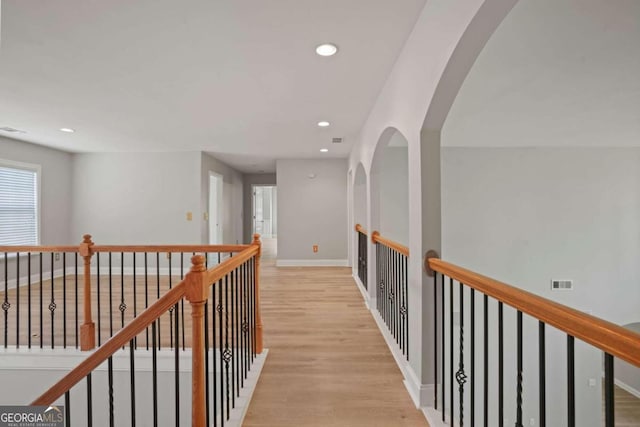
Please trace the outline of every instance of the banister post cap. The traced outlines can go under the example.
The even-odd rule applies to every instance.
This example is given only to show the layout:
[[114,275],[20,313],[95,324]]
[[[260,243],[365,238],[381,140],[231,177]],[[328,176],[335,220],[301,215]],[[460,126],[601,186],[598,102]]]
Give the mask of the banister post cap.
[[192,266],[191,267],[190,271],[195,272],[199,272],[206,271],[205,262],[205,257],[202,255],[198,254],[191,257]]
[[434,277],[435,275],[435,271],[431,268],[429,264],[429,260],[433,258],[438,259],[439,259],[439,255],[437,251],[432,249],[426,252],[424,260],[424,265],[425,273],[430,277]]
[[92,248],[94,244],[94,243],[91,239],[92,236],[88,234],[84,234],[86,235],[83,235],[83,240],[79,246],[79,253],[82,257],[86,258],[91,257],[93,253]]

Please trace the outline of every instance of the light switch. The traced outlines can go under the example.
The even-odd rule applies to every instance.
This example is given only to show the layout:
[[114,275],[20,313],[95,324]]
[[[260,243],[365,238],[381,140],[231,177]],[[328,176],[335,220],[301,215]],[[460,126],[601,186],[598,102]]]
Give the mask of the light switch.
[[316,253],[318,252],[318,245],[313,245],[313,252]]
[[186,216],[187,221],[192,221],[193,214],[191,213],[193,212],[188,212],[187,211]]

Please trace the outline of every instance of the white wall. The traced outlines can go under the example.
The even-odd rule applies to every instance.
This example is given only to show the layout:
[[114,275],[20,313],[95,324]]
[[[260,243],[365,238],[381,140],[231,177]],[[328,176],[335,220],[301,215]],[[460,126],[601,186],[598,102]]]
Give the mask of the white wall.
[[[201,244],[202,229],[206,227],[202,219],[201,164],[201,152],[161,153],[102,153],[74,155],[73,170],[73,189],[72,232],[75,236],[90,233],[97,244]],[[186,217],[187,212],[192,212],[194,218],[189,222]]]
[[25,142],[0,137],[0,159],[41,165],[41,245],[61,245],[81,243],[83,234],[71,233],[71,214],[73,194],[72,189],[72,155],[69,153]]
[[367,222],[367,193],[366,178],[364,169],[360,163],[356,170],[355,178],[353,187],[354,219],[354,224],[359,224],[366,229],[368,227]]
[[[347,172],[347,162],[343,159],[329,159],[325,160],[277,160],[278,210],[278,262],[294,261],[300,264],[310,265],[324,261],[334,265],[347,265],[348,250],[347,223],[347,183],[345,179]],[[319,249],[318,253],[313,253],[313,245],[318,245]],[[309,174],[314,174],[316,178],[310,179]]]
[[[443,258],[449,261],[561,303],[619,324],[637,321],[640,304],[640,269],[637,262],[640,254],[640,148],[442,148]],[[599,352],[578,343],[576,347],[578,407],[579,425],[599,425],[600,401],[600,383],[601,357]],[[566,378],[564,334],[548,338],[547,349],[550,385],[548,390],[549,414],[553,420],[564,420],[564,406],[552,402],[563,397],[566,384],[556,378]],[[537,326],[525,323],[525,354],[537,354]],[[524,366],[529,393],[535,393],[537,357],[531,356]],[[574,291],[550,291],[550,279],[574,279]],[[536,416],[537,407],[530,403],[524,408],[527,418]],[[506,319],[507,331],[513,332],[513,315]],[[505,348],[514,348],[513,334],[505,340]],[[588,387],[588,378],[598,379],[598,387]],[[512,375],[513,369],[507,368],[506,378]]]
[[209,244],[209,228],[208,221],[204,220],[204,212],[208,212],[209,208],[209,172],[217,173],[223,177],[222,235],[224,244],[238,244],[243,243],[243,229],[242,225],[243,213],[243,175],[239,172],[226,164],[203,152],[201,157],[200,212],[198,219],[201,225],[201,243]]

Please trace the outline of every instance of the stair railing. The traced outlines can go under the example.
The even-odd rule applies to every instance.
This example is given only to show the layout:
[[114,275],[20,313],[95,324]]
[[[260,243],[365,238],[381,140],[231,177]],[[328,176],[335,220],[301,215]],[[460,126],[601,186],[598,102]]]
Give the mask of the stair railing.
[[[437,308],[434,312],[434,375],[435,380],[434,408],[441,412],[442,420],[459,426],[475,424],[503,426],[507,412],[514,415],[516,427],[533,423],[538,426],[559,425],[576,426],[576,338],[602,352],[604,363],[604,423],[606,427],[613,427],[615,423],[614,390],[614,357],[640,368],[640,335],[615,324],[436,258],[432,257],[425,260],[428,273],[434,272],[433,301]],[[560,391],[547,385],[548,353],[550,349],[546,332],[549,326],[566,335],[566,399],[557,395]],[[537,380],[526,384],[523,357],[525,350],[527,355],[537,355]],[[505,379],[505,346],[510,347],[510,354],[515,354],[515,378],[507,383]],[[551,414],[547,413],[547,393],[554,393],[553,400],[566,400],[566,412]],[[515,318],[515,340],[505,340],[505,313],[507,306]],[[527,397],[537,402],[537,413],[523,414]],[[523,322],[524,314],[537,324],[534,330],[525,333]],[[526,336],[537,338],[537,348],[524,348]],[[600,425],[600,420],[589,418],[588,423]],[[489,397],[490,387],[497,387],[490,391],[495,394],[495,400]],[[498,344],[489,345],[491,335]],[[489,322],[490,317],[497,320],[497,325]]]
[[[192,410],[192,426],[223,425],[229,417],[254,358],[263,351],[259,290],[259,276],[261,249],[259,235],[254,235],[254,241],[240,252],[210,269],[206,269],[206,258],[202,255],[193,255],[191,268],[184,278],[122,328],[60,380],[30,404],[35,405],[50,405],[64,395],[67,425],[76,425],[82,421],[71,422],[70,399],[70,390],[83,379],[87,380],[87,425],[93,424],[92,405],[92,373],[102,364],[108,361],[109,389],[109,415],[110,425],[114,425],[114,396],[112,356],[129,344],[131,369],[131,425],[136,423],[134,348],[134,339],[151,326],[153,342],[154,369],[156,364],[156,343],[158,319],[185,298],[191,306]],[[209,384],[209,339],[218,340],[220,345],[214,357],[213,384]],[[178,357],[176,353],[176,425],[180,425],[178,383]],[[158,411],[156,395],[158,384],[154,370],[153,380],[154,400],[154,423],[158,423]],[[121,250],[121,247],[93,247],[93,252]],[[161,247],[141,247],[135,250],[159,250]],[[208,319],[207,305],[211,307],[211,325]],[[214,395],[212,405],[209,395],[212,391]],[[216,361],[220,370],[217,372]],[[90,252],[84,251],[86,257]]]

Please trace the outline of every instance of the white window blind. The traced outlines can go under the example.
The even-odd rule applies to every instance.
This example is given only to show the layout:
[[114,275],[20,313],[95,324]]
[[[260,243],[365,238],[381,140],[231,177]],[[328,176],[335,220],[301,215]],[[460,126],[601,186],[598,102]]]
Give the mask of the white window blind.
[[17,167],[0,160],[0,245],[39,245],[38,184],[38,167]]

